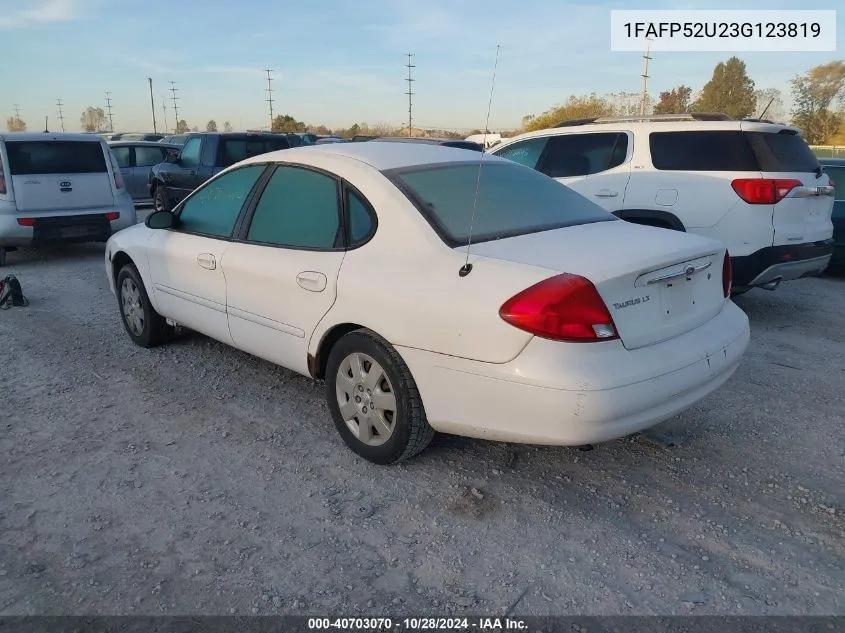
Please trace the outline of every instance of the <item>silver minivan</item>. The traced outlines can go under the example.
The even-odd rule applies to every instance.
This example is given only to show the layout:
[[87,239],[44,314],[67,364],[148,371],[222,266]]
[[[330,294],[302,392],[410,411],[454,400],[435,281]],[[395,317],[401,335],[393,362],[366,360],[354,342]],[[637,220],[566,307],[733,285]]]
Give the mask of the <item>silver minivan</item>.
[[5,265],[7,252],[22,246],[37,246],[54,243],[81,242],[104,242],[116,231],[134,225],[137,221],[135,208],[116,161],[106,142],[99,135],[60,133],[24,133],[0,134],[0,266]]

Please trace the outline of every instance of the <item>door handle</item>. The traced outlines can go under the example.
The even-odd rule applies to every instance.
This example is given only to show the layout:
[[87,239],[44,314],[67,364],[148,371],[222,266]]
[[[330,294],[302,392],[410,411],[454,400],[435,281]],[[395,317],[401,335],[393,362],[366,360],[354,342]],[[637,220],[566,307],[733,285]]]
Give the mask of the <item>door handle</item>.
[[314,292],[322,292],[327,286],[327,277],[321,273],[313,271],[303,271],[297,275],[296,279],[299,286],[306,290]]
[[209,270],[216,270],[216,258],[212,254],[206,253],[202,253],[197,256],[197,262],[200,266]]
[[614,197],[618,196],[618,192],[607,189],[602,189],[595,193],[595,197]]

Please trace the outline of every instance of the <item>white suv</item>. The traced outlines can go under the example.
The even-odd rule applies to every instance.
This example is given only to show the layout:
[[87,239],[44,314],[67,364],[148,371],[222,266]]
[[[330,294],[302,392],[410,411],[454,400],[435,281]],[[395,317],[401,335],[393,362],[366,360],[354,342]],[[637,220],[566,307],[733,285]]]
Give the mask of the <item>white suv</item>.
[[95,134],[36,133],[0,133],[0,266],[5,264],[7,251],[23,246],[31,246],[60,242],[104,242],[116,231],[136,223],[135,207],[125,187],[117,162],[105,141]]
[[489,152],[542,171],[627,221],[695,233],[717,239],[727,246],[732,260],[735,295],[754,287],[773,289],[782,281],[820,274],[827,267],[832,250],[833,186],[797,129],[763,120],[734,120],[727,116],[702,114],[593,119],[565,122],[556,127],[508,138]]

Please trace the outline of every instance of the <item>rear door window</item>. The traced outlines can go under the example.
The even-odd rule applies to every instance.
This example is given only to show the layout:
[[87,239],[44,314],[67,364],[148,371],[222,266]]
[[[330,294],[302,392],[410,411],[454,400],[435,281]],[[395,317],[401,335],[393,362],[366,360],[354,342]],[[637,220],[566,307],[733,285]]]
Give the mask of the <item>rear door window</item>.
[[658,170],[699,171],[759,171],[760,167],[748,139],[744,133],[739,131],[679,131],[650,133],[649,140],[653,166]]
[[625,133],[609,132],[611,133],[568,134],[550,137],[544,154],[537,169],[553,178],[562,178],[578,176],[585,176],[602,172],[622,164],[627,154],[628,137]]
[[69,174],[108,173],[104,152],[100,142],[80,141],[7,141],[6,145],[10,175]]
[[127,168],[131,167],[131,147],[126,146],[124,147],[112,147],[111,151],[117,162],[118,167],[123,168]]
[[534,138],[514,143],[500,150],[495,152],[495,155],[512,161],[531,168],[535,168],[539,159],[542,154],[548,140],[547,136],[540,138]]
[[143,167],[157,165],[165,160],[166,152],[166,148],[162,148],[147,146],[137,146],[135,150],[136,166]]
[[820,166],[818,160],[802,137],[790,131],[777,133],[761,132],[745,132],[758,159],[761,171],[768,172],[817,172]]

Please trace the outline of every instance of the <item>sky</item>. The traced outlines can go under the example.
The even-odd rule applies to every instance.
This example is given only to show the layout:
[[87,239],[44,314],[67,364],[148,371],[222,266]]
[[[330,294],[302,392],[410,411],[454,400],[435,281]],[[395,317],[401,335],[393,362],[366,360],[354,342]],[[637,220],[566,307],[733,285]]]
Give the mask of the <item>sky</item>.
[[[66,131],[80,129],[80,115],[87,106],[105,107],[109,91],[115,131],[153,131],[148,78],[152,78],[158,129],[175,126],[170,82],[176,82],[179,118],[203,129],[208,120],[230,121],[235,129],[255,129],[269,125],[266,67],[272,69],[274,110],[313,124],[344,127],[356,122],[402,124],[408,117],[407,53],[412,53],[414,126],[457,129],[482,128],[486,120],[497,44],[500,48],[490,115],[490,130],[518,128],[524,115],[537,114],[578,94],[641,91],[642,53],[610,51],[610,9],[708,8],[779,9],[802,8],[796,1],[750,0],[743,3],[715,1],[600,2],[552,0],[361,0],[141,0],[0,0],[0,116],[14,115],[16,103],[30,129],[40,129],[48,116],[50,129],[58,129],[57,98],[62,100]],[[789,107],[789,79],[811,67],[845,57],[845,15],[839,11],[836,53],[742,53],[757,88],[780,88]],[[699,90],[709,78],[715,65],[731,53],[652,53],[648,88],[652,96],[683,83]],[[836,1],[813,9],[836,9]]]

